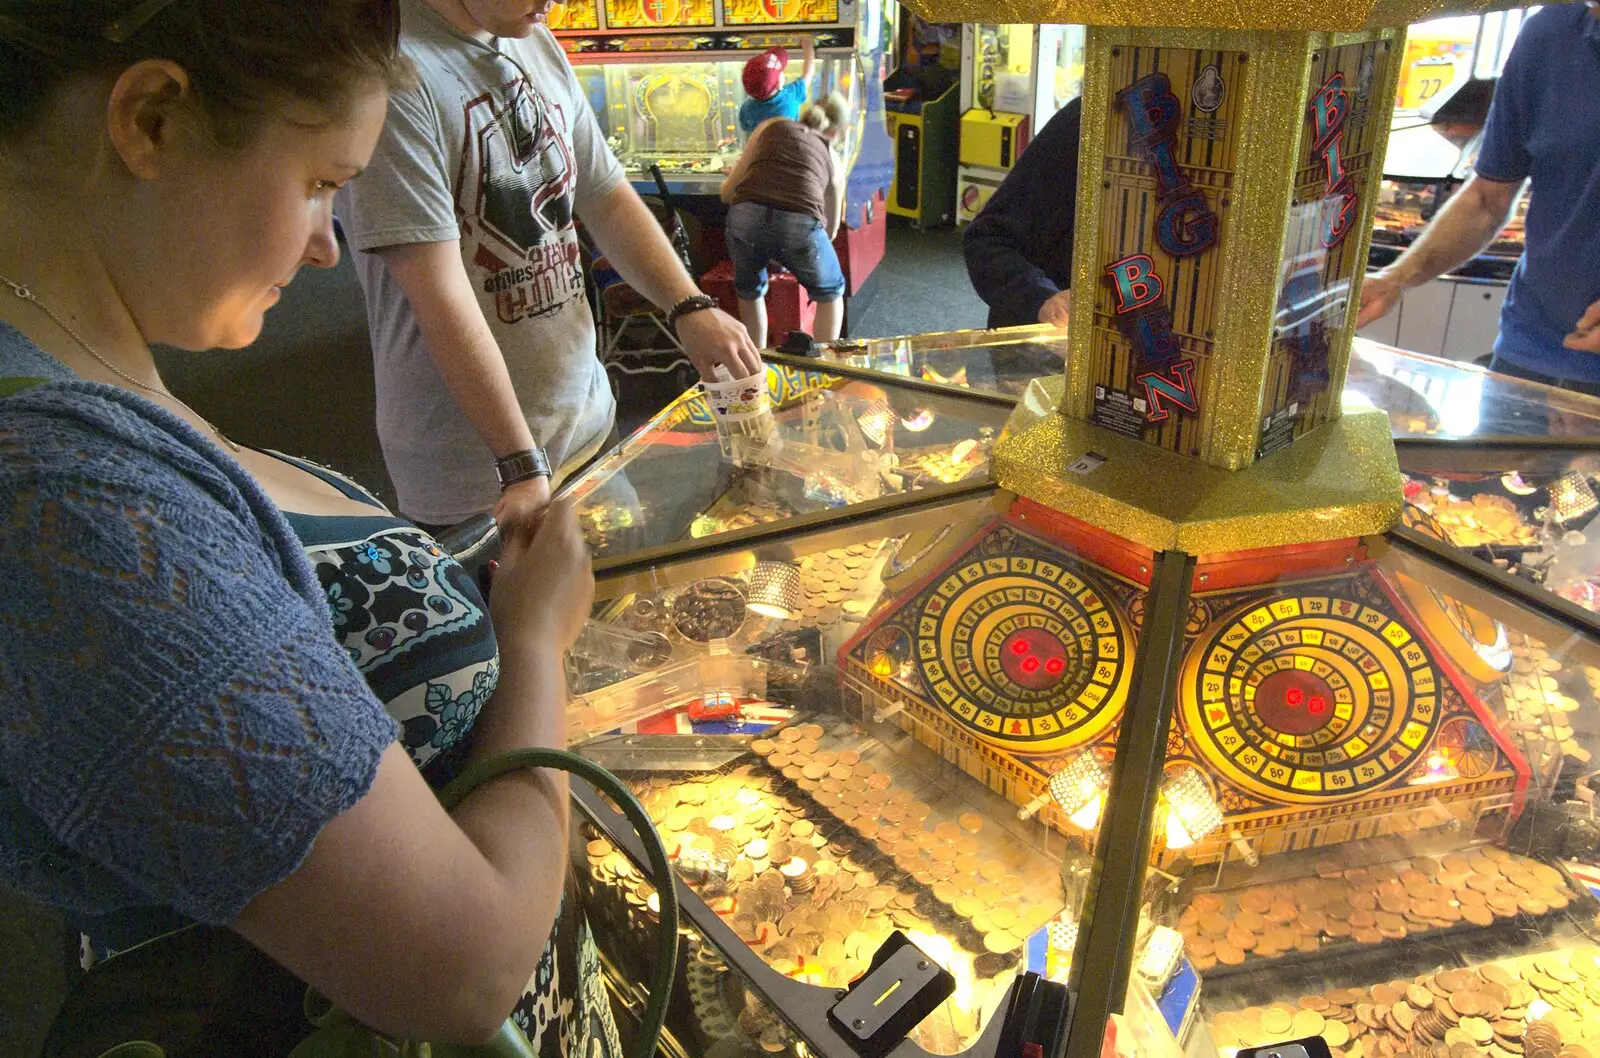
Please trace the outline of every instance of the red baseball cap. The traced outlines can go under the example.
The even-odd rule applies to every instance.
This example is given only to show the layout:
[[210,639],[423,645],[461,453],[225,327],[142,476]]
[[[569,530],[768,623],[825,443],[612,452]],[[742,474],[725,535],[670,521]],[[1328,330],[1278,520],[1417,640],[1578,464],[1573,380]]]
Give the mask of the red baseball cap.
[[776,93],[782,84],[784,70],[789,62],[786,50],[781,47],[773,47],[746,61],[742,77],[744,88],[749,96],[757,100],[766,100]]

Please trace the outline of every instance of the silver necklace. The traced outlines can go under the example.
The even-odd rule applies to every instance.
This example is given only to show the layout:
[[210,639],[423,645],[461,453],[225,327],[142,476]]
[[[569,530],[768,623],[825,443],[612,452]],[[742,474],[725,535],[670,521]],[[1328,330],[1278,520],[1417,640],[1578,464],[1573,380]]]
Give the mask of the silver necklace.
[[171,393],[142,382],[116,366],[100,354],[71,327],[44,303],[37,298],[28,287],[0,275],[0,281],[6,284],[17,298],[33,305],[41,311],[97,362],[123,380],[138,388],[174,401],[205,425],[216,437],[235,452],[241,452],[241,446],[228,438],[217,428],[185,402]]

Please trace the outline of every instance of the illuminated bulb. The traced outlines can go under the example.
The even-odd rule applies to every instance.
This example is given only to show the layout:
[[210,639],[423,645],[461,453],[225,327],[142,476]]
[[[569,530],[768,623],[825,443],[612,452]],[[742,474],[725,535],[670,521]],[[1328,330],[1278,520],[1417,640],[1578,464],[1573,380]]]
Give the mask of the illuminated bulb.
[[1109,788],[1110,776],[1093,752],[1084,752],[1050,778],[1047,790],[1069,819],[1075,820],[1087,809],[1092,808],[1097,821],[1100,799]]
[[1166,847],[1171,850],[1179,850],[1189,847],[1194,843],[1194,839],[1184,827],[1177,814],[1169,810],[1166,823]]
[[935,421],[935,414],[931,409],[924,407],[919,407],[908,417],[902,419],[901,424],[907,431],[915,433],[926,431]]
[[1167,848],[1181,849],[1207,837],[1223,825],[1223,816],[1204,779],[1195,769],[1186,767],[1175,772],[1163,783],[1162,793],[1168,807],[1167,834]]
[[1557,520],[1564,523],[1589,513],[1600,507],[1600,501],[1590,487],[1584,475],[1577,471],[1572,471],[1555,480],[1549,487],[1550,506]]
[[1013,642],[1010,648],[1013,653],[1020,656],[1027,653],[1029,649],[1027,641],[1020,639]]
[[1024,672],[1031,674],[1035,672],[1039,669],[1040,665],[1039,659],[1035,657],[1026,657],[1021,663],[1021,667]]
[[1528,484],[1517,471],[1502,475],[1501,484],[1506,490],[1514,495],[1523,496],[1531,495],[1537,491],[1537,486]]
[[1045,667],[1048,674],[1055,675],[1059,674],[1063,671],[1064,663],[1061,658],[1053,658],[1046,662]]
[[1296,706],[1300,705],[1303,699],[1303,693],[1299,688],[1291,687],[1285,692],[1285,698],[1288,704],[1292,706]]
[[1069,822],[1080,829],[1087,831],[1095,829],[1098,824],[1104,802],[1104,797],[1097,797],[1069,816]]

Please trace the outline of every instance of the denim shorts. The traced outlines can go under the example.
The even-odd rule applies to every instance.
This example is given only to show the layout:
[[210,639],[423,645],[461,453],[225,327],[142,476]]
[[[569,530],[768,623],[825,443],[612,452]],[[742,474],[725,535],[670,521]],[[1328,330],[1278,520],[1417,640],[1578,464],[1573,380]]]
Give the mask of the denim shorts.
[[810,215],[782,210],[751,202],[733,204],[728,213],[725,231],[725,242],[734,266],[736,292],[741,299],[751,301],[765,297],[768,285],[767,262],[776,260],[792,272],[814,302],[830,302],[839,299],[845,289],[845,280],[835,251],[821,222]]

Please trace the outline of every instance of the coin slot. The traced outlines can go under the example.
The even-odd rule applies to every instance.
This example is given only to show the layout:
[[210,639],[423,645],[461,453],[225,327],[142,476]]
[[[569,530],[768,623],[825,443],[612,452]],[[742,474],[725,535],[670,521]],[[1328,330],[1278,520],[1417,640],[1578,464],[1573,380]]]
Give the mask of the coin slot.
[[896,980],[875,1000],[873,1005],[876,1007],[882,1004],[905,983],[901,980]]

